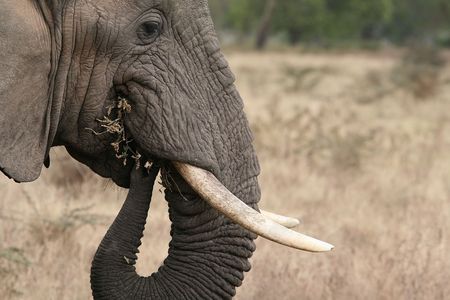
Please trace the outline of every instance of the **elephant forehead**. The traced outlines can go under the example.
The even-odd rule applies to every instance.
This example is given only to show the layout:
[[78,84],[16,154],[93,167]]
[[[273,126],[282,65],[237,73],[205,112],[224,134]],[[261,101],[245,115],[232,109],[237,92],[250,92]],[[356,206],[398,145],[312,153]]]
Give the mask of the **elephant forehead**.
[[182,9],[199,9],[204,8],[202,9],[207,9],[207,3],[209,3],[205,0],[165,0],[165,1],[169,2],[172,7],[177,10]]
[[179,1],[175,0],[167,0],[170,1],[170,10],[176,20],[187,25],[191,22],[202,18],[205,22],[211,23],[208,5],[207,1],[201,0],[192,1],[192,0]]
[[122,15],[123,16],[129,14],[134,10],[141,11],[152,8],[158,8],[168,13],[172,13],[176,15],[185,15],[188,19],[189,15],[195,18],[201,15],[209,15],[208,2],[205,0],[130,0],[126,1],[108,0],[100,1],[91,0],[89,1],[84,1],[83,4],[95,7],[97,11],[102,11],[111,13],[116,12],[118,16]]

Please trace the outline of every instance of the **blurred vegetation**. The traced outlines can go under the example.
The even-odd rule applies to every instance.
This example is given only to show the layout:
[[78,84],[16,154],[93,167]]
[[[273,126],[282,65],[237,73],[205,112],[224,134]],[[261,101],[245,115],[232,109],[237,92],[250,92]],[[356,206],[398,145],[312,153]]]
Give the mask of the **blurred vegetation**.
[[390,43],[396,45],[403,45],[411,43],[420,43],[445,47],[450,47],[450,1],[444,0],[303,0],[209,0],[211,10],[219,32],[226,35],[236,42],[240,42],[243,38],[253,37],[258,48],[264,47],[269,39],[288,44],[305,44],[329,47],[340,45],[377,45],[383,43]]

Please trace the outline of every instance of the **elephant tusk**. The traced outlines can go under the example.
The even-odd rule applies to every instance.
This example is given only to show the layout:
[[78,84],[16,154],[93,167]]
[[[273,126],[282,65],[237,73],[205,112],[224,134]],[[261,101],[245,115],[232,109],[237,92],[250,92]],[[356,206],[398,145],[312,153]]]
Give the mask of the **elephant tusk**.
[[279,224],[287,228],[293,228],[297,227],[300,223],[301,222],[297,219],[285,216],[262,210],[260,210],[261,214],[266,217]]
[[172,162],[179,173],[196,192],[208,203],[231,220],[252,232],[267,239],[286,246],[301,250],[312,252],[323,252],[332,250],[334,246],[327,243],[299,233],[284,227],[258,212],[247,205],[235,196],[211,173],[203,169],[179,162]]

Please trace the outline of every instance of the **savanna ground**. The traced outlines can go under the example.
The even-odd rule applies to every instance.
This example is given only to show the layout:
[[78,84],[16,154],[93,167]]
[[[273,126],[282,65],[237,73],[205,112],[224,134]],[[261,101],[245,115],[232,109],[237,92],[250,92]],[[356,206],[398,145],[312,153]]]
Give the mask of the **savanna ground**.
[[[262,168],[260,180],[263,192],[261,206],[266,209],[302,218],[301,231],[318,237],[336,245],[336,250],[328,254],[308,254],[285,248],[261,239],[257,240],[258,249],[252,260],[253,269],[238,292],[238,299],[446,299],[450,291],[450,54],[418,51],[412,55],[397,50],[378,52],[331,53],[269,52],[263,53],[228,51],[228,57],[237,76],[237,80],[253,130]],[[102,236],[119,209],[127,193],[109,182],[99,178],[67,156],[63,150],[57,149],[52,152],[52,165],[36,183],[19,185],[0,178],[0,299],[90,299],[89,271],[91,259]],[[142,275],[149,275],[165,258],[169,237],[169,224],[166,204],[157,186],[138,269]]]

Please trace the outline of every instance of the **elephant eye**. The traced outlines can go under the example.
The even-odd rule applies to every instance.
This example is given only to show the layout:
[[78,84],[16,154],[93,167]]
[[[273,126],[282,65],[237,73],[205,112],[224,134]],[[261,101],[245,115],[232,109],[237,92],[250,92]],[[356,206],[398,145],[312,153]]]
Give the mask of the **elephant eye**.
[[148,21],[141,24],[137,30],[137,34],[139,38],[143,43],[147,44],[152,42],[161,34],[162,26],[162,22],[161,21],[151,20],[153,21]]

